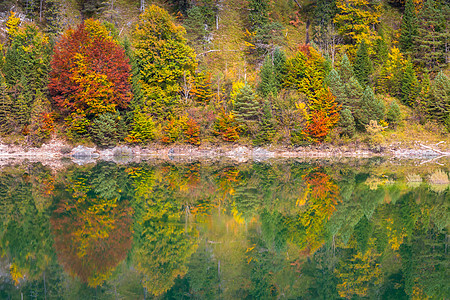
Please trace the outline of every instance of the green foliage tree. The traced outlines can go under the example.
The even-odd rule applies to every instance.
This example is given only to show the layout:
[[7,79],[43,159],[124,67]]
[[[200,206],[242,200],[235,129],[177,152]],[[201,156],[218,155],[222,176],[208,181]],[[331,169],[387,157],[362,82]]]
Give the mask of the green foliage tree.
[[276,80],[274,71],[274,67],[271,56],[269,54],[265,59],[261,68],[260,73],[260,82],[257,88],[257,93],[263,97],[266,97],[270,95],[274,96],[275,95],[277,91]]
[[450,80],[442,71],[438,73],[431,85],[429,98],[428,101],[428,112],[435,118],[442,123],[445,124],[448,129],[450,129]]
[[339,126],[341,129],[341,135],[344,135],[350,138],[354,135],[356,130],[355,125],[355,121],[351,111],[347,108],[344,109],[340,111],[340,119]]
[[181,86],[184,76],[193,76],[197,65],[194,51],[187,44],[185,36],[185,29],[181,26],[175,24],[173,19],[166,10],[152,4],[140,15],[138,24],[132,34],[133,40],[134,55],[140,74],[140,81],[144,97],[144,103],[143,112],[150,113],[157,119],[163,119],[174,115],[181,110],[180,103],[180,96]]
[[401,115],[400,108],[396,101],[394,99],[389,106],[389,108],[386,114],[386,120],[392,128],[395,128],[397,126],[401,119]]
[[270,107],[270,102],[266,100],[264,103],[259,123],[259,130],[256,137],[254,142],[256,145],[260,145],[270,143],[273,139],[276,133],[275,121],[273,117],[272,110],[271,105]]
[[332,69],[330,73],[328,75],[326,79],[326,82],[334,96],[336,97],[336,100],[339,104],[348,106],[348,101],[346,92],[345,87],[338,72],[334,69]]
[[349,81],[352,76],[354,75],[353,70],[353,68],[349,59],[347,55],[345,53],[339,65],[339,74],[341,79],[344,83]]
[[413,67],[413,64],[408,60],[406,64],[406,68],[404,69],[402,78],[401,83],[401,88],[400,93],[402,102],[410,106],[414,106],[416,104],[416,100],[420,91],[420,86]]
[[367,86],[361,99],[359,104],[354,113],[356,125],[358,129],[364,131],[366,126],[368,125],[371,120],[379,121],[384,118],[384,105],[382,101],[377,97],[375,95],[372,89],[368,86]]
[[365,41],[363,39],[358,48],[354,65],[354,72],[355,76],[359,83],[363,86],[365,86],[369,84],[369,78],[372,71],[372,67],[371,62],[368,51],[368,47]]
[[243,123],[247,121],[257,120],[259,113],[259,104],[250,85],[245,83],[245,86],[241,89],[236,98],[234,105],[233,111],[236,117],[236,121]]
[[401,26],[401,33],[399,42],[400,48],[404,54],[412,54],[414,45],[414,40],[417,34],[418,21],[417,19],[415,7],[413,0],[406,0],[405,10],[403,14]]
[[414,41],[414,48],[415,52],[414,57],[414,62],[427,71],[436,72],[447,64],[445,56],[446,51],[445,46],[448,40],[449,33],[447,28],[448,24],[444,16],[444,12],[448,12],[445,5],[440,4],[439,1],[431,0],[427,0],[424,4],[422,9],[419,14],[418,21],[417,35]]
[[90,127],[90,132],[91,136],[96,144],[105,147],[114,145],[125,138],[126,131],[125,130],[126,128],[124,120],[118,113],[113,113],[108,112],[101,114],[94,118]]
[[[0,109],[0,114],[9,114],[9,117],[5,121],[4,126],[7,131],[19,131],[27,128],[30,124],[32,120],[32,107],[35,106],[35,102],[42,100],[37,98],[47,97],[46,88],[50,68],[49,64],[51,52],[51,46],[47,36],[39,31],[38,27],[32,24],[24,24],[26,25],[14,29],[10,28],[10,35],[11,43],[6,52],[2,69],[4,76],[2,99],[3,105]],[[9,20],[15,18],[13,13]],[[42,102],[47,104],[47,100]],[[9,103],[9,107],[5,106]]]

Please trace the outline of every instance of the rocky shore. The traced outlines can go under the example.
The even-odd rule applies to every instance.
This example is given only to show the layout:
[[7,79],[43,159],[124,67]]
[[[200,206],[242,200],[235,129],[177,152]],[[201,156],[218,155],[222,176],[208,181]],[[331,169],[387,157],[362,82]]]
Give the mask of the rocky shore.
[[276,158],[365,158],[381,156],[386,157],[431,160],[435,160],[445,157],[450,157],[450,146],[448,142],[444,141],[434,145],[425,145],[418,143],[412,146],[405,147],[401,145],[378,146],[372,148],[360,146],[346,146],[338,147],[324,144],[315,146],[293,147],[270,146],[266,147],[252,147],[234,144],[200,146],[198,147],[186,145],[172,145],[164,146],[156,144],[148,147],[131,146],[117,146],[112,148],[104,149],[94,147],[78,146],[74,147],[60,140],[53,140],[38,148],[26,147],[15,145],[8,145],[0,143],[0,166],[20,161],[27,160],[32,162],[37,161],[47,163],[64,159],[80,164],[92,163],[101,160],[119,163],[138,162],[150,159],[167,160],[213,160],[226,158],[240,162],[251,160],[262,160]]

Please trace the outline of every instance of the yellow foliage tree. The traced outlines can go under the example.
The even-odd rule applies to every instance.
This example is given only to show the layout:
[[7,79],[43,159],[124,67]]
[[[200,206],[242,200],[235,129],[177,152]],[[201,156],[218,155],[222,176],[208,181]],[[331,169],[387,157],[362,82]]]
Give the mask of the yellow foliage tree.
[[370,53],[374,41],[380,38],[372,27],[377,24],[378,24],[381,13],[381,3],[377,4],[372,4],[367,0],[337,0],[336,5],[339,11],[336,15],[333,20],[337,27],[339,33],[344,37],[346,44],[342,46],[342,50],[346,51],[351,57],[355,57],[357,46],[364,40],[368,44],[369,52]]

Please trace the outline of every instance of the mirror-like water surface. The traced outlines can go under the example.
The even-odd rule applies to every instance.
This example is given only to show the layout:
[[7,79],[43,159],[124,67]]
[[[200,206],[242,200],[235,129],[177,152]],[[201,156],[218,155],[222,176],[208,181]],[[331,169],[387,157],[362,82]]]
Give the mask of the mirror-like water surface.
[[448,169],[437,165],[428,167],[394,166],[376,160],[349,164],[289,162],[233,163],[146,164],[120,165],[107,163],[85,166],[69,166],[56,171],[38,164],[4,167],[0,175],[0,299],[90,299],[354,299],[450,299],[448,237],[450,218],[450,195]]

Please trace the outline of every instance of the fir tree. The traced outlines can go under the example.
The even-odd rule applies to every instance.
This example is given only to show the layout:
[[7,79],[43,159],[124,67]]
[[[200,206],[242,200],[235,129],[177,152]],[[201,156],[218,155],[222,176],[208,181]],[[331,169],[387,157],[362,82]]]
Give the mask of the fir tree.
[[348,100],[344,85],[342,82],[338,72],[334,69],[332,69],[330,73],[328,75],[326,79],[326,84],[329,86],[331,91],[336,98],[336,101],[341,105],[348,105]]
[[395,128],[398,124],[401,119],[401,115],[400,108],[396,101],[394,100],[393,100],[390,105],[388,111],[386,115],[386,119],[389,124],[392,128]]
[[367,86],[362,97],[358,106],[355,110],[354,115],[356,124],[358,129],[364,131],[366,126],[368,125],[371,120],[380,121],[384,116],[384,106],[382,101],[376,97],[372,89],[368,86]]
[[344,54],[339,67],[339,74],[343,83],[348,82],[353,75],[353,69],[349,59],[347,55],[345,54]]
[[439,71],[440,68],[444,67],[446,63],[445,58],[445,46],[448,39],[448,30],[446,30],[447,23],[442,12],[447,11],[437,1],[431,0],[427,0],[424,4],[418,18],[419,19],[417,33],[414,43],[415,54],[414,62],[426,70],[434,72]]
[[348,101],[343,103],[344,107],[349,107],[354,113],[354,109],[359,106],[359,103],[364,93],[364,90],[356,79],[356,78],[352,76],[344,85],[346,96],[345,100]]
[[341,129],[341,135],[344,135],[351,138],[354,134],[356,129],[355,128],[355,121],[353,116],[351,112],[347,107],[340,112],[340,119],[339,126]]
[[263,107],[261,118],[259,122],[259,131],[256,137],[255,142],[256,145],[260,145],[268,143],[270,143],[273,139],[276,133],[275,123],[269,101],[265,101]]
[[358,48],[354,65],[354,74],[359,83],[363,86],[365,86],[369,84],[369,77],[371,73],[372,69],[371,62],[369,57],[368,48],[366,43],[364,39],[360,44]]
[[376,55],[375,62],[379,65],[381,65],[387,60],[389,51],[388,45],[387,45],[384,33],[383,27],[380,27],[379,32],[379,34],[380,38],[376,40],[375,45],[375,51]]
[[414,105],[420,90],[419,83],[416,76],[412,63],[408,61],[402,77],[400,95],[401,93],[401,98],[402,102],[410,106]]
[[279,90],[283,87],[282,86],[286,72],[286,66],[285,68],[286,60],[286,56],[283,50],[279,48],[274,49],[273,58],[273,63],[274,71],[275,83],[278,91]]
[[248,120],[257,120],[259,113],[259,106],[252,89],[247,83],[240,91],[237,96],[235,102],[234,107],[234,111],[237,121],[242,123]]
[[268,55],[265,59],[261,68],[260,73],[260,82],[257,88],[258,94],[262,96],[262,97],[266,97],[270,95],[274,96],[276,94],[277,90],[277,86],[272,59],[270,55]]
[[442,123],[446,125],[449,130],[450,128],[450,80],[441,70],[435,78],[431,86],[430,91],[430,96],[428,104],[428,112],[435,118]]
[[401,29],[401,33],[399,42],[400,48],[404,54],[409,54],[412,52],[414,44],[414,39],[417,34],[417,24],[418,22],[415,10],[415,6],[413,0],[406,0],[405,10],[402,19]]

